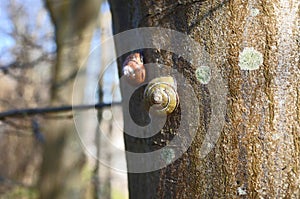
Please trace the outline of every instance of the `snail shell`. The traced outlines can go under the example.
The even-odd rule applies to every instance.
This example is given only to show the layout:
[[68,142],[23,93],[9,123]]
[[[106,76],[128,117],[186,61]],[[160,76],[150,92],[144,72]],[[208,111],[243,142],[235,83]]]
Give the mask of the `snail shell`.
[[173,77],[168,76],[166,77],[162,77],[156,78],[150,82],[149,83],[144,92],[144,100],[145,98],[147,108],[148,108],[152,107],[155,113],[162,114],[171,114],[176,108],[179,102],[179,100],[176,87],[176,83]]
[[128,83],[135,86],[138,85],[142,84],[145,80],[145,68],[143,64],[143,59],[141,54],[139,53],[132,53],[134,54],[130,54],[126,59],[123,64],[123,74],[125,77]]

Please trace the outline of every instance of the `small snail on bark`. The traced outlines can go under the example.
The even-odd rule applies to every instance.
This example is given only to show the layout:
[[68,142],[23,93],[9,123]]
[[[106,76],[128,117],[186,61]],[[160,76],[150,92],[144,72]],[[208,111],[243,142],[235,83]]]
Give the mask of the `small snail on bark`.
[[174,78],[170,76],[165,76],[167,77],[162,77],[156,78],[149,82],[148,86],[145,89],[144,93],[144,97],[146,104],[147,108],[154,108],[152,109],[155,113],[162,114],[171,114],[176,108],[178,106],[179,100],[177,92],[177,86]]
[[128,83],[129,83],[134,86],[142,84],[145,80],[145,72],[146,74],[145,68],[143,64],[143,58],[141,54],[139,53],[132,53],[134,54],[130,54],[126,59],[123,64],[123,73]]

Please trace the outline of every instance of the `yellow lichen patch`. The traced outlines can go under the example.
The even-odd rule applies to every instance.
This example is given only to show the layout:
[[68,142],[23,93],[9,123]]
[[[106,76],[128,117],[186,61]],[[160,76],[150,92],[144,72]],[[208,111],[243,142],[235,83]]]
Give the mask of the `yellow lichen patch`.
[[253,48],[254,47],[247,47],[240,53],[239,58],[239,67],[243,70],[254,70],[259,69],[259,66],[262,65],[263,61],[263,57],[262,53],[261,53]]
[[207,66],[201,66],[197,68],[195,72],[196,77],[199,82],[203,84],[208,84],[211,78],[211,72],[209,67]]
[[251,8],[250,11],[250,16],[253,17],[257,16],[260,12],[259,9],[255,8]]

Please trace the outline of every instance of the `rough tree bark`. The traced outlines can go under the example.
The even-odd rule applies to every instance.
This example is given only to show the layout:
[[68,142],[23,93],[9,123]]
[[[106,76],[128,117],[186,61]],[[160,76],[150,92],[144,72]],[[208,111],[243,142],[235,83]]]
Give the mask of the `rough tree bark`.
[[[300,95],[299,84],[300,77],[299,50],[299,27],[300,13],[298,0],[280,0],[276,1],[264,0],[255,1],[251,0],[200,0],[196,1],[188,0],[172,0],[168,1],[160,0],[131,1],[127,0],[110,0],[115,33],[138,27],[162,27],[177,30],[190,36],[206,49],[213,61],[220,71],[228,89],[227,98],[226,120],[217,143],[211,152],[204,158],[199,157],[199,149],[206,133],[211,111],[210,91],[207,86],[199,83],[194,76],[196,66],[189,65],[188,60],[183,60],[169,52],[145,49],[145,61],[151,63],[157,60],[178,70],[189,80],[199,100],[200,120],[196,137],[186,153],[179,159],[167,167],[155,172],[137,174],[129,173],[129,186],[130,198],[286,198],[300,198]],[[146,139],[133,138],[125,134],[126,150],[142,152],[149,148],[154,150],[158,140],[168,140],[171,133],[170,128],[181,122],[175,117],[180,113],[174,113],[162,132],[154,138]],[[241,70],[240,61],[243,50],[252,47],[263,55],[263,63],[258,70]],[[122,57],[119,61],[119,69],[121,69]],[[132,164],[128,161],[128,168]]]
[[[101,0],[96,0],[82,1],[72,0],[56,1],[48,0],[46,4],[55,27],[57,51],[56,65],[53,68],[53,77],[51,93],[52,101],[52,105],[72,104],[72,97],[74,78],[87,57],[89,52],[90,43],[99,11]],[[82,169],[85,164],[85,157],[76,136],[75,124],[73,120],[62,120],[56,121],[50,120],[45,128],[46,136],[46,141],[43,154],[43,162],[42,164],[39,183],[40,197],[44,199],[51,198],[61,199],[70,198],[83,198],[87,183],[83,181]],[[83,92],[76,92],[82,94],[81,96],[74,96],[75,99],[82,98]],[[84,87],[84,81],[81,85]]]

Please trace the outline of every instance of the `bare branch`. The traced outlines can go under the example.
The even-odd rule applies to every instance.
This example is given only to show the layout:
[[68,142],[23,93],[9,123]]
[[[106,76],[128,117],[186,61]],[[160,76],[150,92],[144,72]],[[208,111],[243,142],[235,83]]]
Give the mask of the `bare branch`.
[[41,131],[40,132],[40,127],[38,121],[36,119],[32,119],[31,123],[32,127],[32,129],[34,136],[36,139],[38,141],[42,143],[44,143],[45,139],[45,138]]
[[20,69],[24,69],[31,68],[44,61],[53,61],[51,55],[43,54],[41,56],[36,59],[32,61],[27,63],[23,63],[16,61],[6,65],[2,66],[0,66],[0,71],[1,71],[5,74],[7,74],[9,69],[16,69],[16,68]]
[[114,102],[112,103],[101,103],[89,105],[77,105],[73,106],[71,105],[55,107],[32,108],[24,109],[19,109],[11,110],[3,112],[0,113],[0,120],[3,120],[9,117],[23,117],[41,114],[56,113],[72,111],[72,110],[81,111],[94,108],[96,109],[100,109],[106,107],[112,106],[121,105],[121,102]]

